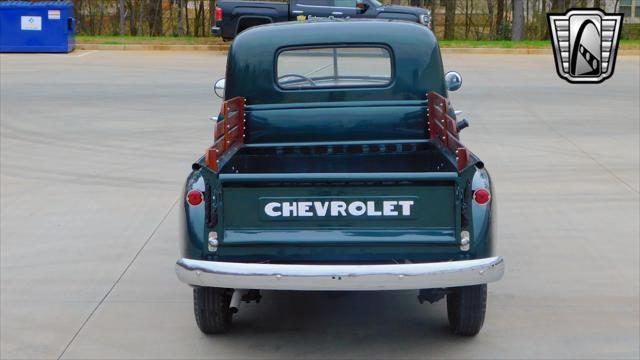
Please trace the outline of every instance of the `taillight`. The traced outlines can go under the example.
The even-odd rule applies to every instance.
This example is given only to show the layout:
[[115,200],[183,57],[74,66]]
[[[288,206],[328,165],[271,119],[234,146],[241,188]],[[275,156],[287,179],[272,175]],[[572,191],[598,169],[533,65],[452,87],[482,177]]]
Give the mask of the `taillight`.
[[215,17],[216,21],[222,21],[223,19],[223,12],[222,8],[218,7],[216,7],[215,10]]
[[473,192],[473,199],[476,203],[480,205],[484,205],[488,203],[491,199],[491,195],[489,191],[485,189],[479,189]]
[[187,193],[187,197],[186,198],[188,203],[193,206],[196,206],[202,203],[204,199],[202,192],[196,190],[192,190]]

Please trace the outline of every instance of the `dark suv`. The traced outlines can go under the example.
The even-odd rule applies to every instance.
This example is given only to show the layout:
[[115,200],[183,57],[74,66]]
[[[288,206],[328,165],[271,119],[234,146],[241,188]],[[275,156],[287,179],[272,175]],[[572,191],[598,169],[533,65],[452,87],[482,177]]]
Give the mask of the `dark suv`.
[[236,0],[232,1],[219,1],[215,10],[216,25],[212,29],[213,34],[220,36],[226,40],[233,39],[236,35],[250,27],[269,23],[282,22],[293,20],[304,20],[310,18],[371,18],[404,20],[430,26],[431,15],[429,10],[415,7],[392,5],[384,5],[376,0],[292,0],[280,2],[264,2]]

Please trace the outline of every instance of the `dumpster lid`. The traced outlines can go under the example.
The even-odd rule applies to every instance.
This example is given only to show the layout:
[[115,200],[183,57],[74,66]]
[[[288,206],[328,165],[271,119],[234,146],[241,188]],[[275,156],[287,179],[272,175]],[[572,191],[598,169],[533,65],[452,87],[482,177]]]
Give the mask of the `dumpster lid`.
[[0,2],[0,8],[21,8],[25,7],[32,8],[69,8],[73,7],[73,3],[66,1],[48,1],[40,2],[18,1],[10,1],[4,2]]

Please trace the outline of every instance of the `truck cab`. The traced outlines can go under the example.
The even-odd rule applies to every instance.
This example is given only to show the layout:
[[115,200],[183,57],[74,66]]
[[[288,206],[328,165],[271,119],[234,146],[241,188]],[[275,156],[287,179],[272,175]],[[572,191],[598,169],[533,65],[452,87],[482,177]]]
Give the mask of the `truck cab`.
[[445,73],[436,37],[426,26],[402,21],[362,20],[321,20],[268,25],[250,29],[238,36],[229,50],[225,81],[218,81],[216,89],[224,100],[211,144],[194,164],[185,184],[182,222],[181,255],[175,267],[179,279],[194,288],[194,309],[198,328],[206,334],[227,332],[241,301],[259,301],[260,290],[329,291],[356,291],[415,290],[419,301],[433,302],[446,298],[451,331],[469,337],[479,332],[484,320],[488,283],[501,279],[505,261],[494,253],[493,211],[495,204],[492,181],[484,163],[461,142],[460,133],[467,122],[456,119],[447,94],[461,85],[459,74]]

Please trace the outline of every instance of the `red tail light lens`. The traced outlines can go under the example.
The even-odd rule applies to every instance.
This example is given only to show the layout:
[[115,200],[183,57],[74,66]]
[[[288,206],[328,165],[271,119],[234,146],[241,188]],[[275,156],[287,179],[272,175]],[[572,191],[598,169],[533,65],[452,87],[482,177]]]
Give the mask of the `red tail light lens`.
[[222,8],[218,7],[216,7],[215,10],[215,17],[216,21],[222,21],[223,19],[223,12]]
[[473,197],[474,201],[478,204],[483,205],[487,204],[490,200],[491,199],[491,195],[489,191],[485,189],[479,189],[474,192]]
[[190,205],[195,206],[196,206],[202,203],[204,199],[202,192],[196,190],[192,190],[188,192],[187,197],[187,201]]

